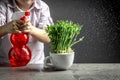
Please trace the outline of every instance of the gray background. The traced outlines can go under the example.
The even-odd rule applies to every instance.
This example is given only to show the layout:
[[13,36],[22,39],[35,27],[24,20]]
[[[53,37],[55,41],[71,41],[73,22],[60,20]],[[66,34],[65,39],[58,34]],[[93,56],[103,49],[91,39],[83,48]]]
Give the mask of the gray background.
[[[84,41],[81,42],[72,47],[75,51],[75,63],[114,63],[119,63],[120,61],[120,44],[119,46],[120,40],[120,29],[119,25],[120,13],[120,7],[119,9],[120,4],[120,0],[110,0],[112,1],[106,0],[44,0],[49,6],[50,7],[51,15],[55,23],[58,20],[71,20],[76,23],[82,24],[84,26],[82,31],[79,37],[84,36],[86,36],[85,37]],[[47,44],[45,44],[45,55],[48,56],[49,54],[49,47],[51,47]]]

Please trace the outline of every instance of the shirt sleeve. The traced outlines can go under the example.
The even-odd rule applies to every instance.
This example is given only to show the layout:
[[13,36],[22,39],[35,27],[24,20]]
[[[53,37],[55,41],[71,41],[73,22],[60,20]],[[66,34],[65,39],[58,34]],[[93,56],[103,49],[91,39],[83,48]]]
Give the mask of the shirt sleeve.
[[6,8],[5,4],[0,1],[0,26],[5,24],[6,22]]
[[47,4],[43,5],[45,6],[42,6],[40,19],[39,24],[39,26],[37,26],[43,29],[44,29],[48,26],[47,25],[53,24],[53,21],[51,17],[49,8]]
[[[5,24],[6,24],[6,6],[1,0],[0,2],[0,27]],[[1,39],[5,38],[4,37],[4,36],[0,38]]]

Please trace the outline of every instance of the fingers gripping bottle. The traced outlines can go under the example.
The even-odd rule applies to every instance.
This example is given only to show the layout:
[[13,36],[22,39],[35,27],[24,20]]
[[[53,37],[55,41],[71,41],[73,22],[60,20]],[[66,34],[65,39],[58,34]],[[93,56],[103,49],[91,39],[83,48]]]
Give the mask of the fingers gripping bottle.
[[[13,33],[12,35],[11,33],[10,40],[12,44],[12,47],[9,51],[9,60],[12,67],[16,67],[23,66],[27,65],[31,58],[31,49],[30,51],[29,46],[28,48],[26,44],[28,43],[29,39],[29,37],[27,33],[20,33],[22,34],[18,33]],[[28,15],[29,16],[30,16],[30,12],[20,12],[13,14],[12,20],[13,19],[15,19],[16,18],[24,21]]]

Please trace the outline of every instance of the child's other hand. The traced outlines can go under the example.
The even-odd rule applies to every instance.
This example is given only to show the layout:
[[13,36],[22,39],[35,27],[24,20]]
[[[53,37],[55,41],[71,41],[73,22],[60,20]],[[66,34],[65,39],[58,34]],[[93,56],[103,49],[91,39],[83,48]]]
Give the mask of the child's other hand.
[[32,26],[32,25],[29,20],[25,20],[24,24],[20,26],[20,29],[19,30],[26,33],[30,33],[32,30],[33,29],[36,27]]

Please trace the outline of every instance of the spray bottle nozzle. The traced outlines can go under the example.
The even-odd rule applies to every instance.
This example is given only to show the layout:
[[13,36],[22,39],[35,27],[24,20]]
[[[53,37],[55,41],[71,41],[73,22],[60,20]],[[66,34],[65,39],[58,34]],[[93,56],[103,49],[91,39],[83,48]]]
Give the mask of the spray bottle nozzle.
[[29,16],[30,16],[30,12],[28,11],[26,11],[25,14],[25,16],[21,17],[20,20],[25,21],[28,15]]
[[25,16],[30,16],[30,12],[28,11],[26,11],[25,14]]

